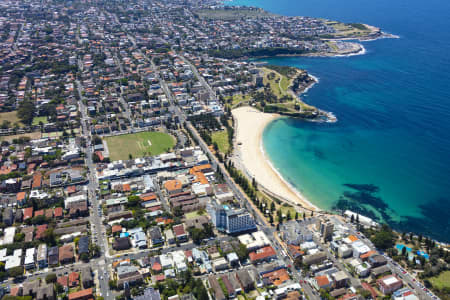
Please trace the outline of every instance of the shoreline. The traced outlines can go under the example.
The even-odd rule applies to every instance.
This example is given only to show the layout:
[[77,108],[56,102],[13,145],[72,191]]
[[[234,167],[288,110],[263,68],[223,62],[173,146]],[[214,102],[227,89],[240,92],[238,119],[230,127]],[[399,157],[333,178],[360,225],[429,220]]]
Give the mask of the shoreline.
[[236,123],[236,140],[238,144],[236,148],[238,154],[236,159],[239,165],[236,167],[244,172],[250,178],[254,177],[260,187],[274,196],[291,204],[297,205],[309,210],[320,211],[320,208],[313,204],[299,191],[283,178],[267,156],[264,150],[262,142],[263,133],[266,127],[274,120],[282,117],[277,114],[270,114],[261,112],[249,106],[245,106],[234,109],[232,113]]

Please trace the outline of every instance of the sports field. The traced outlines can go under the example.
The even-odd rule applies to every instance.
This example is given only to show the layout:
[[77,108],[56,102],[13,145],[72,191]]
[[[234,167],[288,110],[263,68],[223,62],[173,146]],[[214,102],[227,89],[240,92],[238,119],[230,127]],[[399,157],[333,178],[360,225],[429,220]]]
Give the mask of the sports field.
[[131,154],[132,158],[157,155],[168,151],[174,147],[175,143],[175,138],[168,134],[160,132],[139,132],[141,133],[128,134],[104,138],[107,143],[111,161],[118,160],[125,160],[129,159]]

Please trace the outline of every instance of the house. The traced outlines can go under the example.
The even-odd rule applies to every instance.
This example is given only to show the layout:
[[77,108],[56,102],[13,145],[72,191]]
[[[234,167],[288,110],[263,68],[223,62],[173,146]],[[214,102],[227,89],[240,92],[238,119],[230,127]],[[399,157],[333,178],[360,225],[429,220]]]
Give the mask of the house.
[[147,238],[141,227],[140,227],[129,230],[128,232],[131,237],[132,246],[136,248],[143,249],[147,248]]
[[143,294],[138,296],[136,296],[132,299],[137,300],[161,300],[161,299],[159,291],[151,287],[145,289]]
[[172,230],[170,229],[166,229],[164,232],[165,237],[168,244],[171,245],[169,244],[174,244],[176,242],[175,237]]
[[403,282],[395,275],[387,275],[377,280],[377,284],[381,292],[386,295],[386,294],[390,294],[401,288],[403,286]]
[[169,180],[164,183],[164,187],[168,194],[170,195],[179,193],[183,191],[183,189],[181,181],[175,179],[173,180]]
[[39,268],[43,268],[47,267],[48,263],[47,256],[47,245],[45,244],[40,244],[38,248],[37,254],[37,258],[36,258]]
[[117,251],[126,250],[131,248],[131,243],[129,238],[127,237],[121,237],[115,239],[113,245],[113,249]]
[[23,219],[24,221],[33,217],[33,207],[27,207],[29,208],[25,208],[23,214]]
[[91,269],[90,267],[86,267],[81,270],[81,272],[82,284],[85,289],[90,287],[93,286],[93,279]]
[[141,273],[138,271],[137,267],[129,265],[126,265],[122,266],[118,266],[117,269],[117,285],[119,288],[123,288],[126,282],[131,285],[134,284],[138,283],[143,281],[143,277]]
[[37,291],[36,299],[39,300],[56,300],[54,288],[53,284],[45,284],[47,285],[40,286]]
[[77,287],[79,284],[80,283],[79,280],[80,277],[78,272],[71,272],[68,276],[68,284],[69,288]]
[[48,264],[51,266],[57,265],[59,261],[59,248],[56,246],[52,247],[48,250]]
[[188,236],[185,230],[184,225],[185,224],[178,224],[180,225],[176,225],[172,228],[175,235],[177,241],[181,242],[185,242],[188,241]]
[[275,258],[276,258],[276,253],[272,246],[267,246],[250,253],[249,254],[250,261],[253,263],[259,263],[263,261],[269,261]]
[[66,245],[64,245],[59,248],[59,261],[61,264],[72,263],[74,259],[74,250],[72,245],[70,244]]
[[4,222],[6,226],[11,226],[14,222],[14,214],[12,208],[8,207],[6,207],[3,212],[2,217],[3,215],[3,224]]
[[348,283],[350,280],[350,279],[346,274],[344,271],[339,271],[335,273],[334,273],[331,275],[333,279],[334,283],[334,288],[342,288],[347,287]]
[[255,288],[254,281],[251,277],[246,269],[243,269],[236,272],[236,277],[240,284],[242,288],[246,293],[254,289]]
[[150,236],[153,248],[160,245],[164,243],[164,239],[162,236],[162,234],[159,226],[155,226],[150,229]]
[[89,254],[89,237],[87,236],[81,236],[78,242],[78,254],[80,255],[84,253]]
[[320,276],[316,276],[312,281],[312,285],[317,289],[315,290],[326,289],[333,287],[332,286],[332,282],[328,276],[329,275],[324,275]]
[[214,275],[210,275],[209,277],[208,275],[208,280],[210,288],[214,291],[214,296],[213,298],[217,300],[226,300],[225,296],[220,285],[218,281]]
[[92,288],[88,288],[90,289],[85,289],[80,291],[74,292],[69,294],[68,297],[69,300],[85,300],[94,299],[93,290]]
[[63,208],[61,207],[56,207],[54,210],[54,216],[56,219],[60,219],[63,218]]

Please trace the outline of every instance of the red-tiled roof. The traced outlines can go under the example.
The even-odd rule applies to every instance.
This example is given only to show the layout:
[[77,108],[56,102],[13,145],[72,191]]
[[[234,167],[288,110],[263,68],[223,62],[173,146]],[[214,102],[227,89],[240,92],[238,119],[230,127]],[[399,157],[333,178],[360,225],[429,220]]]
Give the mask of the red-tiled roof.
[[54,216],[57,217],[62,217],[63,215],[63,211],[62,207],[56,207],[54,210]]
[[42,183],[42,176],[40,172],[38,172],[33,175],[32,187],[33,189],[36,188],[40,188]]
[[16,194],[16,200],[20,202],[24,200],[26,195],[26,192],[20,192]]
[[276,253],[274,249],[270,246],[267,246],[250,253],[249,252],[249,257],[251,261],[256,261],[268,258],[276,255]]
[[325,276],[319,276],[315,277],[315,279],[319,287],[321,287],[329,285],[330,282],[329,281],[328,277],[324,275]]
[[72,293],[69,294],[68,297],[69,300],[84,299],[89,296],[92,296],[93,291],[92,288],[88,288],[90,289],[87,289]]
[[113,225],[112,228],[112,233],[121,232],[122,230],[122,226],[120,225]]
[[35,217],[39,216],[43,216],[44,215],[44,211],[42,208],[41,210],[35,211],[34,215]]
[[31,207],[27,207],[29,208],[25,208],[23,214],[23,220],[25,220],[33,217],[33,208]]
[[62,276],[58,278],[57,281],[58,283],[64,287],[68,287],[68,277],[66,276]]
[[178,224],[180,225],[173,226],[173,228],[172,228],[175,235],[176,236],[178,236],[186,234],[186,232],[185,232],[183,224]]

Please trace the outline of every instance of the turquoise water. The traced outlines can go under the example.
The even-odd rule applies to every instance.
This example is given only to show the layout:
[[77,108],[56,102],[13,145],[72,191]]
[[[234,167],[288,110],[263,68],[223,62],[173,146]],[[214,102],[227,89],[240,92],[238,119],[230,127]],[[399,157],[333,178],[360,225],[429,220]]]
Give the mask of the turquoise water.
[[283,176],[314,203],[324,209],[349,208],[389,223],[398,230],[425,234],[442,241],[450,242],[450,36],[450,1],[444,1],[390,1],[386,0],[372,1],[359,0],[343,1],[328,0],[320,1],[306,1],[270,0],[252,1],[234,1],[233,4],[256,5],[276,13],[288,15],[304,15],[334,19],[346,22],[362,22],[381,27],[385,31],[399,35],[401,39],[386,39],[363,43],[368,54],[344,58],[308,58],[296,57],[267,59],[270,64],[287,65],[304,68],[321,80],[303,98],[308,103],[335,113],[340,121],[334,124],[317,124],[286,118],[276,120],[267,127],[263,136],[264,147],[270,159]]

